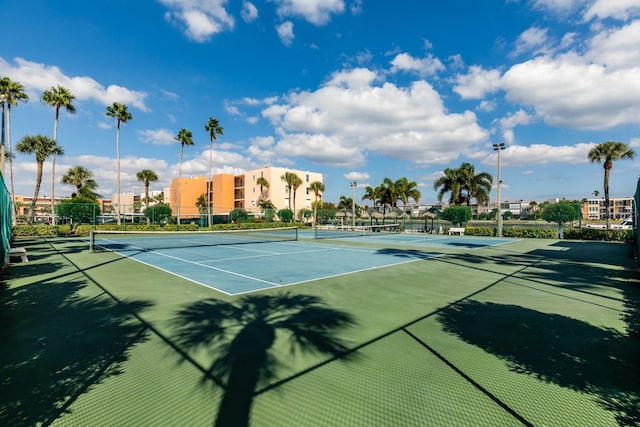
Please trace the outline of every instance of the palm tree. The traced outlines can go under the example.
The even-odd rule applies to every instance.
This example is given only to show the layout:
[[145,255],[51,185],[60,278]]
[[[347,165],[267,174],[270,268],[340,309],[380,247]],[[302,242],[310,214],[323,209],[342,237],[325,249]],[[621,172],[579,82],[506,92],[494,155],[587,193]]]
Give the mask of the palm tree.
[[[210,139],[209,162],[209,185],[213,186],[212,175],[212,164],[213,142],[215,140],[217,140],[217,135],[223,135],[223,129],[220,125],[218,120],[214,118],[210,117],[208,122],[205,126],[205,130],[209,133]],[[208,226],[211,227],[211,200],[210,196],[211,194],[212,188],[207,190],[208,221]]]
[[404,208],[404,212],[406,212],[406,207],[408,202],[411,197],[417,204],[421,196],[421,194],[417,187],[419,185],[414,181],[409,181],[406,177],[402,177],[396,181],[394,185],[397,191],[399,200],[403,201]]
[[346,354],[348,350],[346,343],[338,336],[341,331],[355,325],[355,319],[348,313],[330,308],[317,296],[284,293],[273,295],[249,295],[232,302],[228,302],[212,298],[192,303],[178,312],[172,323],[175,329],[174,341],[182,347],[197,352],[203,350],[216,354],[217,358],[206,371],[204,380],[212,380],[221,385],[224,391],[215,422],[215,427],[230,426],[245,427],[249,425],[251,408],[257,389],[261,384],[269,388],[269,383],[275,379],[279,367],[284,365],[283,361],[278,360],[272,349],[277,337],[282,336],[291,343],[292,353],[322,354],[331,355],[343,361],[349,361],[356,353]]
[[17,151],[24,154],[35,154],[37,166],[36,184],[32,201],[30,215],[32,220],[35,215],[35,208],[42,179],[43,165],[47,157],[55,155],[61,155],[64,153],[61,147],[57,146],[55,140],[43,135],[36,135],[34,136],[27,136],[23,137],[16,147]]
[[[62,107],[69,113],[74,114],[76,109],[72,102],[76,97],[67,89],[59,85],[57,87],[53,87],[49,90],[44,91],[41,97],[42,102],[55,108],[55,114],[53,138],[57,145],[57,134],[60,108]],[[54,153],[52,157],[51,188],[51,205],[53,224],[56,224],[55,215],[55,210],[54,206],[55,202],[55,168],[56,154]]]
[[120,133],[120,124],[125,123],[133,118],[131,114],[128,111],[128,107],[126,104],[122,104],[115,102],[110,106],[106,106],[106,116],[116,118],[117,123],[116,140],[116,150],[117,172],[117,198],[116,202],[117,204],[117,225],[121,225],[121,220],[120,215],[121,211],[120,200],[120,153],[119,149]]
[[65,184],[74,185],[76,188],[76,194],[80,195],[81,188],[85,187],[87,189],[91,191],[95,190],[98,186],[96,182],[93,178],[93,173],[89,170],[81,166],[74,166],[68,170],[61,178],[61,182]]
[[292,195],[293,197],[293,206],[294,218],[295,216],[295,192],[302,183],[302,181],[295,173],[291,172],[285,172],[285,174],[281,176],[281,180],[285,183],[289,194],[289,200],[288,204],[289,210],[292,210]]
[[264,188],[269,189],[270,185],[267,179],[261,176],[256,179],[256,184],[260,186],[260,195],[259,200],[263,199],[264,198],[268,198],[268,193],[264,193]]
[[353,207],[353,199],[344,195],[341,195],[339,201],[337,208],[340,209],[352,209]]
[[200,213],[203,213],[208,203],[207,197],[203,192],[196,200],[195,205]]
[[152,170],[148,169],[144,169],[141,171],[137,172],[136,176],[139,181],[144,183],[145,193],[145,208],[148,208],[150,200],[149,197],[149,186],[151,182],[156,182],[159,178],[156,172]]
[[182,174],[182,165],[184,145],[193,146],[194,144],[192,137],[192,133],[185,128],[183,128],[174,139],[180,142],[181,146],[179,164],[179,174],[178,193],[177,216],[177,223],[179,228],[180,222],[180,216],[181,194],[181,190],[182,184],[181,180]]
[[[9,165],[10,187],[12,199],[14,195],[13,166],[13,162],[11,138],[11,109],[12,105],[18,105],[18,101],[27,102],[29,99],[28,95],[24,92],[24,86],[20,83],[11,81],[8,77],[4,76],[0,81],[0,96],[5,95],[7,106],[6,118],[7,122],[7,146]],[[16,209],[14,206],[14,211],[12,217],[12,224],[16,225]],[[4,102],[3,104],[3,111],[4,109]],[[2,173],[4,176],[4,169]]]
[[433,184],[434,190],[438,191],[437,196],[437,200],[441,203],[443,197],[446,193],[450,193],[450,197],[449,204],[454,205],[462,204],[463,200],[462,194],[461,173],[459,169],[446,168],[444,171],[444,175],[435,180]]
[[314,224],[317,224],[317,209],[318,199],[321,194],[325,191],[325,187],[323,183],[319,181],[314,181],[309,185],[309,189],[313,192],[315,196],[314,209]]
[[463,163],[459,169],[461,180],[461,186],[467,193],[466,198],[467,206],[469,206],[472,198],[476,199],[478,205],[488,202],[493,182],[493,178],[491,174],[484,172],[476,174],[475,171],[474,165],[469,163]]
[[375,208],[375,206],[377,206],[379,198],[379,194],[376,192],[377,188],[374,189],[374,188],[370,186],[366,186],[364,192],[361,199],[364,200],[368,199],[372,201]]
[[611,223],[609,207],[610,203],[609,186],[610,173],[613,166],[614,161],[625,159],[632,159],[635,155],[634,150],[628,147],[626,143],[620,142],[608,141],[597,145],[588,152],[588,158],[591,163],[597,162],[598,163],[602,162],[604,167],[604,187],[606,227],[608,231],[611,227]]

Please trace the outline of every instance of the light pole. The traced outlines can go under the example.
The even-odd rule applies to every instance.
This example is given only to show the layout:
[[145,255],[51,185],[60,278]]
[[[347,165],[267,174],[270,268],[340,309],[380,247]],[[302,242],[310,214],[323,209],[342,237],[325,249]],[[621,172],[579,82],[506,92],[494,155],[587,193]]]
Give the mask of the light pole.
[[0,94],[0,102],[2,105],[1,133],[0,154],[0,173],[4,180],[5,172],[5,103],[8,99],[5,94]]
[[497,226],[498,230],[497,231],[498,237],[502,237],[502,223],[501,200],[501,164],[500,160],[501,158],[500,153],[505,147],[505,143],[500,143],[498,144],[493,144],[493,150],[498,152],[498,178],[497,201],[498,205],[497,216]]
[[355,218],[355,189],[357,185],[358,184],[354,181],[350,183],[350,184],[352,188],[352,225],[354,228],[355,230],[355,223],[356,225]]

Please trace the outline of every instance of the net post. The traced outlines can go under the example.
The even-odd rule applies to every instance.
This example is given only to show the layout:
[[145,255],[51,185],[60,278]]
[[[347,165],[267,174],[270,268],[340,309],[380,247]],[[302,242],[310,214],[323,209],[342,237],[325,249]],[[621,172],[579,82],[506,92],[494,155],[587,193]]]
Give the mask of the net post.
[[298,238],[298,230],[299,230],[298,226],[296,226],[294,227],[295,231],[295,241],[296,241],[300,240]]
[[95,241],[94,230],[92,229],[91,228],[89,236],[90,238],[89,247],[90,253],[94,253],[94,247]]

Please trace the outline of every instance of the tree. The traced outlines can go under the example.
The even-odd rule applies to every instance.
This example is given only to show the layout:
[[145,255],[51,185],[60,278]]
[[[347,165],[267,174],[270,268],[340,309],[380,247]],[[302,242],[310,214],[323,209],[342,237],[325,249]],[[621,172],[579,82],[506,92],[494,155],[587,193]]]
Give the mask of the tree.
[[[24,102],[28,102],[29,98],[27,94],[24,91],[24,86],[17,82],[12,81],[6,76],[0,80],[0,96],[5,95],[7,106],[6,121],[7,119],[7,150],[9,154],[8,158],[9,162],[10,191],[12,198],[15,194],[14,191],[13,168],[13,160],[11,138],[11,111],[12,105],[18,106],[18,101]],[[12,224],[16,225],[16,208],[14,205],[14,211],[12,217]],[[4,113],[4,102],[3,104],[3,115]],[[4,169],[2,172],[4,178]],[[4,152],[4,147],[1,148]]]
[[339,201],[337,208],[340,209],[348,210],[353,209],[353,199],[344,195],[341,195]]
[[94,223],[96,217],[100,216],[100,207],[95,198],[80,193],[75,195],[70,199],[62,200],[56,207],[56,214],[60,217],[72,218],[75,223]]
[[397,192],[399,200],[403,201],[404,212],[406,212],[406,207],[408,202],[410,198],[414,200],[417,204],[421,196],[421,194],[417,187],[419,185],[414,181],[409,181],[406,177],[402,177],[395,182],[394,186]]
[[466,191],[466,202],[468,207],[472,198],[476,199],[478,205],[488,203],[493,181],[493,177],[489,173],[483,172],[476,174],[474,165],[470,163],[463,163],[459,169],[459,176],[461,180],[461,189]]
[[37,166],[36,183],[30,213],[32,220],[35,215],[35,207],[42,179],[43,165],[47,157],[55,155],[61,155],[65,152],[56,144],[55,140],[43,135],[36,135],[34,136],[27,136],[23,137],[16,147],[17,151],[24,154],[35,154]]
[[293,220],[294,215],[292,210],[290,209],[282,209],[277,212],[277,214],[281,221],[286,223],[294,221]]
[[261,199],[258,201],[258,205],[261,210],[265,215],[265,220],[269,221],[273,221],[274,216],[276,207],[273,203],[273,202],[268,199]]
[[581,214],[576,205],[569,202],[561,202],[557,203],[551,203],[545,206],[541,217],[548,222],[554,222],[558,224],[558,238],[562,238],[562,230],[563,224],[568,223],[581,217]]
[[330,355],[343,361],[350,361],[347,344],[340,336],[342,331],[356,324],[355,319],[348,313],[330,308],[322,299],[316,296],[285,293],[271,295],[249,295],[232,302],[228,302],[212,298],[192,303],[179,311],[172,323],[176,332],[173,338],[181,347],[194,352],[208,351],[218,357],[205,372],[223,382],[224,395],[220,403],[215,423],[216,427],[230,426],[245,427],[249,425],[251,408],[258,386],[270,384],[277,376],[278,368],[284,366],[284,362],[278,359],[273,349],[276,339],[282,338],[290,343],[292,354]]
[[370,186],[366,186],[365,189],[364,194],[363,194],[361,199],[363,200],[367,200],[367,199],[372,201],[374,207],[378,205],[380,196],[378,193],[378,188],[374,188]]
[[263,199],[264,198],[268,198],[268,192],[265,193],[263,189],[269,189],[270,185],[267,179],[261,176],[256,179],[256,184],[260,186],[260,195],[259,200]]
[[285,172],[281,177],[281,179],[286,185],[287,190],[289,194],[289,202],[288,204],[289,210],[292,210],[292,197],[293,199],[293,208],[295,211],[295,192],[299,186],[303,182],[295,173],[291,172]]
[[614,161],[625,159],[633,159],[635,155],[634,150],[628,147],[626,143],[620,142],[608,141],[597,145],[588,152],[588,158],[591,163],[603,163],[604,171],[604,193],[606,214],[605,212],[607,230],[611,229],[610,206],[609,182],[611,169],[613,168]]
[[317,224],[317,206],[318,200],[321,195],[325,190],[325,187],[323,183],[319,181],[314,181],[309,185],[309,189],[313,192],[315,196],[314,211],[314,223]]
[[437,200],[441,203],[445,194],[450,193],[449,205],[459,205],[463,203],[462,190],[461,173],[459,169],[447,168],[443,171],[444,175],[435,180],[432,187],[437,191]]
[[174,139],[180,142],[181,146],[179,164],[179,170],[178,193],[177,215],[177,219],[178,227],[180,224],[180,216],[181,194],[181,190],[182,184],[181,180],[182,174],[182,165],[184,145],[190,146],[194,145],[191,132],[185,128],[182,128]]
[[149,195],[149,187],[151,182],[157,182],[159,178],[156,172],[152,170],[148,169],[144,169],[138,172],[137,172],[136,176],[139,182],[143,182],[145,190],[145,208],[148,208],[150,200]]
[[441,213],[441,218],[451,222],[455,225],[461,225],[469,221],[472,217],[472,213],[470,207],[464,206],[455,205],[447,208]]
[[106,115],[109,117],[116,118],[117,127],[116,134],[116,151],[117,173],[117,213],[117,225],[121,225],[121,219],[120,215],[121,211],[120,194],[121,193],[120,186],[120,153],[119,149],[120,133],[120,127],[121,123],[125,123],[134,117],[128,112],[128,108],[126,104],[122,104],[115,102],[110,106],[106,106]]
[[203,193],[196,199],[195,205],[200,213],[206,213],[206,208],[208,204],[207,196]]
[[72,197],[80,193],[82,187],[86,187],[88,190],[92,191],[98,188],[97,182],[93,179],[93,173],[89,170],[81,166],[75,166],[67,170],[67,171],[61,178],[61,182],[65,184],[74,185],[76,188],[76,193],[72,194]]
[[148,218],[150,222],[157,223],[163,223],[170,222],[172,215],[172,210],[169,205],[161,204],[151,206],[144,211],[144,215]]
[[[55,113],[53,139],[56,144],[58,139],[57,135],[59,118],[59,112],[61,107],[65,109],[68,113],[73,114],[77,111],[72,102],[76,98],[69,90],[59,85],[56,87],[51,87],[51,89],[43,92],[41,99],[44,103],[55,108]],[[52,157],[51,188],[51,206],[54,224],[56,223],[55,218],[55,211],[54,207],[55,201],[55,170],[56,154],[54,153]]]
[[[223,129],[220,125],[218,120],[214,118],[210,117],[208,122],[205,126],[205,129],[208,133],[210,137],[209,164],[209,185],[213,186],[212,175],[212,164],[213,142],[215,140],[217,140],[217,135],[223,135]],[[211,190],[207,188],[207,196],[208,218],[208,226],[211,227],[211,200],[210,198]]]

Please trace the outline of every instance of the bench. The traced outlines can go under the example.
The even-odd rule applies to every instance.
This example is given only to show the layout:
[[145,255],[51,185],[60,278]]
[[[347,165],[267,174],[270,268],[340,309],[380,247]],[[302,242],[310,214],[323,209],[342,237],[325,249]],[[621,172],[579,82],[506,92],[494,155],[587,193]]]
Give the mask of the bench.
[[461,236],[463,236],[465,231],[465,228],[461,227],[453,227],[449,229],[449,235],[458,234]]
[[29,262],[26,251],[26,248],[22,247],[11,247],[9,241],[6,241],[7,246],[7,250],[4,262],[5,264],[9,264],[12,256],[16,257],[19,256],[22,262]]

